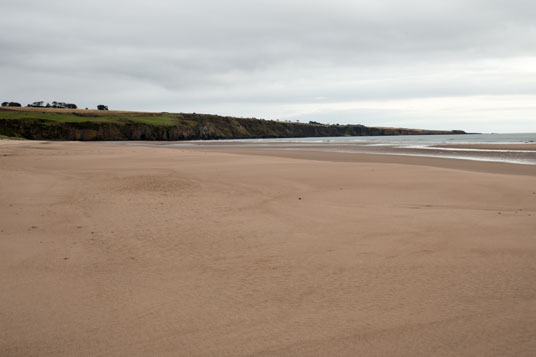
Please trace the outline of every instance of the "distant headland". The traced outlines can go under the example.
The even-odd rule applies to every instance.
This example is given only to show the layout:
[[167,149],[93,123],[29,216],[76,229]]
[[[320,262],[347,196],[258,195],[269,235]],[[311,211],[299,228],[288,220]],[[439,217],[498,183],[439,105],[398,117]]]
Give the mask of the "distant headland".
[[3,102],[0,108],[0,135],[36,140],[157,140],[165,141],[273,138],[351,136],[466,134],[461,130],[452,130],[448,131],[399,128],[371,127],[357,124],[353,125],[325,124],[312,121],[306,123],[213,115],[209,114],[154,112],[143,112],[108,110],[107,106],[101,104],[95,109],[79,109],[75,104],[60,102],[47,103],[35,102],[25,107],[15,102]]

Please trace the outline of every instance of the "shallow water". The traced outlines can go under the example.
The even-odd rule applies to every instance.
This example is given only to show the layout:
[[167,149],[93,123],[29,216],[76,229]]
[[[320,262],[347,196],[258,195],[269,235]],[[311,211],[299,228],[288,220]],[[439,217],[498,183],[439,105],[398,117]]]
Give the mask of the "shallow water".
[[399,143],[403,144],[408,143],[437,144],[458,144],[499,143],[509,144],[516,143],[536,143],[536,133],[510,133],[508,134],[475,134],[453,135],[410,135],[388,136],[361,136],[339,137],[317,137],[295,138],[243,139],[223,140],[191,141],[195,143],[232,142],[251,143],[314,143],[376,143],[380,144],[385,143]]
[[[369,154],[400,155],[409,156],[434,157],[479,161],[500,162],[530,165],[536,165],[536,133],[523,133],[519,134],[477,134],[455,135],[421,135],[387,136],[330,137],[263,139],[209,140],[204,141],[166,142],[151,143],[150,145],[175,146],[179,147],[190,146],[198,146],[216,148],[220,146],[228,148],[232,146],[254,148],[264,150],[297,150]],[[451,145],[500,144],[521,144],[514,148],[503,147],[505,148],[443,147],[438,145]]]

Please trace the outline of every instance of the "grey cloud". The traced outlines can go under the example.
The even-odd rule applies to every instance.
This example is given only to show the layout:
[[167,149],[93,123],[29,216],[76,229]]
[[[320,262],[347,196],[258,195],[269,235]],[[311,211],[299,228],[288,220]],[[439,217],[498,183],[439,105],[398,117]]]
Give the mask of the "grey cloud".
[[486,59],[517,65],[516,58],[536,58],[536,4],[531,1],[429,1],[278,1],[218,1],[214,0],[186,1],[61,1],[7,0],[0,4],[3,19],[0,23],[0,74],[4,80],[0,90],[2,98],[29,101],[46,96],[64,100],[67,94],[83,106],[101,98],[115,108],[196,111],[235,108],[230,114],[249,116],[277,112],[277,108],[291,103],[317,103],[319,96],[330,102],[447,96],[535,94],[535,73],[528,67],[509,70],[504,66],[495,71],[478,67]]

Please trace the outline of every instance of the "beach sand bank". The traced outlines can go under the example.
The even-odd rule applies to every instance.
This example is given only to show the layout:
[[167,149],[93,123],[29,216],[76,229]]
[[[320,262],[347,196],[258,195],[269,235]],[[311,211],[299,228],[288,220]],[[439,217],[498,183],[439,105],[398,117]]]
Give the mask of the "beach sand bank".
[[535,355],[536,346],[536,166],[431,158],[302,151],[272,151],[248,148],[156,147],[74,142],[0,142],[0,356],[144,355],[323,355],[453,355]]

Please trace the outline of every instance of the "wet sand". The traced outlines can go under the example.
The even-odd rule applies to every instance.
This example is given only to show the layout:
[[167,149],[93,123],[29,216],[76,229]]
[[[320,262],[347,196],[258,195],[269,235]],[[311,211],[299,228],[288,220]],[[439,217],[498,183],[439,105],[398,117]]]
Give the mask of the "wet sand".
[[[407,160],[412,157],[420,157],[436,159],[454,159],[454,165],[458,164],[460,160],[467,160],[471,163],[465,167],[482,166],[474,162],[494,162],[512,164],[515,171],[520,172],[514,168],[521,164],[535,166],[536,162],[536,144],[503,144],[499,143],[489,144],[440,144],[412,142],[345,142],[329,141],[320,143],[313,140],[318,138],[310,138],[312,141],[282,141],[274,142],[250,140],[240,141],[205,141],[183,142],[146,142],[126,143],[128,145],[138,145],[172,147],[192,147],[219,152],[251,153],[289,157],[312,158],[326,157],[330,161],[337,156],[337,160],[345,156],[344,161],[356,161],[383,162],[387,160],[396,163],[421,162],[422,160]],[[370,158],[371,154],[384,156],[384,158]],[[299,152],[297,153],[275,153],[278,151]],[[442,167],[452,163],[445,163],[438,166]],[[430,164],[431,160],[424,163]],[[527,169],[530,173],[533,169]],[[404,156],[398,159],[397,156]]]
[[75,142],[0,142],[0,356],[232,355],[338,355],[342,356],[371,355],[491,355],[532,356],[536,350],[536,166],[432,158],[302,151],[269,150],[247,147],[157,147]]
[[536,151],[536,144],[534,143],[515,144],[511,143],[503,143],[499,144],[495,143],[485,143],[483,144],[458,144],[438,145],[434,145],[435,147],[452,148],[466,148],[473,149],[496,150],[509,150],[530,151]]

